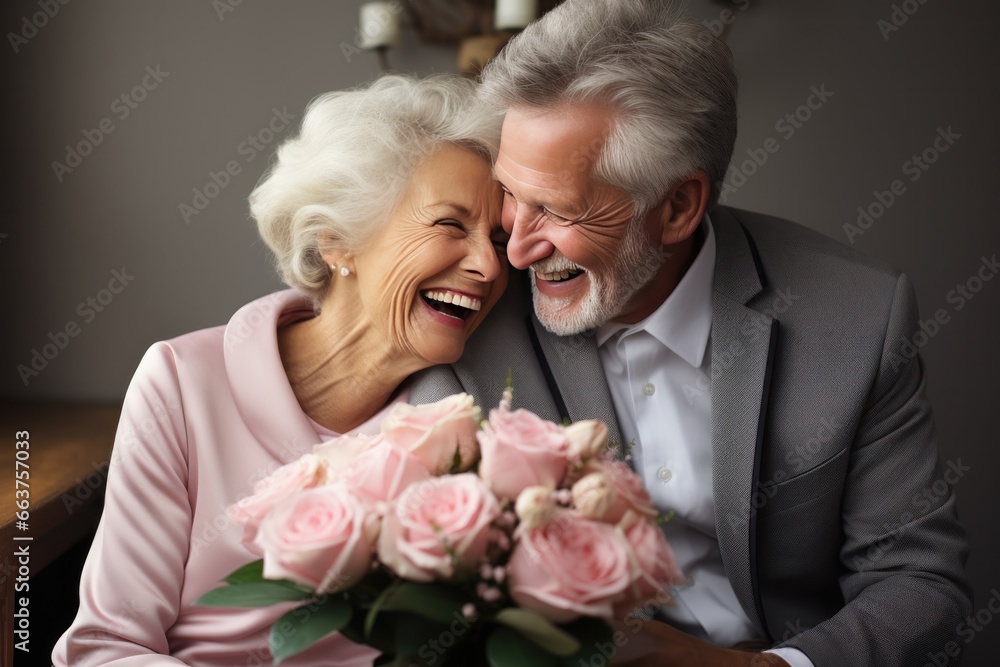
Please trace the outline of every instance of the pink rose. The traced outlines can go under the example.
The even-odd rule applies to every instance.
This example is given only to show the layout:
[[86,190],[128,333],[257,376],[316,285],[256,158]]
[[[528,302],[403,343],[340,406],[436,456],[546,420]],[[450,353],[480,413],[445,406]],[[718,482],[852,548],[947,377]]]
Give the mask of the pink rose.
[[603,474],[614,490],[614,498],[610,506],[600,519],[605,522],[616,524],[625,516],[626,512],[630,510],[644,517],[652,519],[658,516],[658,512],[641,478],[624,461],[603,461],[590,463],[586,469],[588,473],[598,472]]
[[378,524],[369,507],[346,486],[336,484],[302,491],[276,505],[261,524],[254,543],[264,551],[264,578],[286,579],[306,585],[321,594],[345,589],[355,584],[368,572],[377,536]]
[[378,554],[381,561],[399,576],[412,581],[426,582],[435,579],[450,579],[479,565],[489,545],[491,523],[500,516],[499,503],[482,480],[473,473],[465,473],[434,478],[411,485],[394,502],[384,518],[378,545]]
[[542,419],[529,411],[521,409],[510,412],[503,403],[500,408],[491,411],[489,423],[478,434],[482,458],[479,468],[479,474],[499,497],[515,500],[525,488],[533,486],[557,487],[565,476],[568,465],[568,443],[563,427]]
[[407,451],[386,441],[382,441],[376,446],[361,453],[348,467],[340,477],[340,481],[357,491],[362,497],[373,503],[392,500],[399,496],[408,486],[419,481],[430,479],[431,475],[425,465]]
[[523,532],[515,547],[507,569],[510,594],[519,606],[529,609],[556,623],[570,622],[580,616],[612,618],[615,604],[623,598],[634,577],[630,556],[630,548],[621,532],[609,524],[589,520],[565,509],[543,527]]
[[642,604],[651,599],[657,599],[662,606],[670,600],[668,589],[684,580],[683,574],[677,566],[673,552],[660,526],[635,514],[630,512],[618,527],[622,532],[628,543],[635,581],[630,591],[629,599],[616,610],[623,613],[628,613],[635,604]]
[[471,396],[462,392],[432,404],[414,405],[403,403],[396,404],[381,426],[385,438],[394,444],[407,450],[423,463],[435,475],[445,474],[451,470],[457,452],[460,456],[459,470],[468,470],[478,456],[478,448],[475,435],[480,414],[480,410]]
[[313,453],[322,458],[327,464],[328,481],[334,481],[364,452],[378,445],[384,437],[380,434],[373,437],[362,435],[356,436],[344,435],[314,446]]
[[253,495],[244,498],[228,508],[227,515],[234,523],[243,524],[244,528],[242,540],[247,546],[251,545],[261,522],[269,511],[278,503],[296,492],[323,484],[326,474],[326,462],[320,457],[312,454],[308,454],[275,470],[272,474],[255,485]]

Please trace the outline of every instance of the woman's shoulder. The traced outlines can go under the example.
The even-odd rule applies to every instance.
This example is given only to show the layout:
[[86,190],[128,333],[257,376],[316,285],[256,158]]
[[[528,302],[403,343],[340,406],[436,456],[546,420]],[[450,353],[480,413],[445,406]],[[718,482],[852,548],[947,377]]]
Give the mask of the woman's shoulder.
[[197,330],[157,342],[149,347],[138,369],[156,370],[158,375],[170,370],[173,376],[215,374],[224,369],[227,354],[241,353],[256,354],[263,351],[256,348],[269,348],[275,345],[276,331],[281,322],[301,310],[311,309],[306,297],[293,290],[284,290],[255,299],[241,307],[233,314],[227,324]]
[[227,324],[198,330],[154,343],[148,349],[137,367],[130,386],[130,392],[171,394],[184,399],[212,403],[232,391],[237,391],[248,373],[260,381],[277,382],[284,377],[277,345],[277,328],[287,320],[303,318],[312,312],[307,297],[293,290],[284,290],[253,300],[236,311]]
[[208,370],[224,362],[223,345],[226,326],[217,326],[187,333],[154,343],[147,349],[136,371],[136,379],[145,378],[152,380],[169,378],[176,381],[187,371]]

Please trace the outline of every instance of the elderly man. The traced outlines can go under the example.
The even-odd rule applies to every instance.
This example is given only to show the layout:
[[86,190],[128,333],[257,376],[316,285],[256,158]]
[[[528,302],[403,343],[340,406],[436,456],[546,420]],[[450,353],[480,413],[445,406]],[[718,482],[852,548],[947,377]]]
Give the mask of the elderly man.
[[[919,666],[957,660],[956,628],[972,607],[964,569],[968,546],[937,452],[921,363],[912,344],[918,321],[914,294],[908,277],[793,223],[715,205],[736,136],[736,78],[728,49],[700,25],[653,0],[568,0],[516,37],[484,73],[483,95],[506,113],[494,174],[505,190],[503,218],[511,264],[527,271],[535,312],[515,282],[452,376],[439,368],[415,390],[464,388],[493,403],[510,367],[521,404],[558,419],[604,418],[631,449],[630,458],[660,508],[675,517],[664,527],[688,582],[670,591],[676,603],[655,610],[658,621],[628,623],[618,638],[626,653],[653,636],[659,641],[635,665]],[[762,654],[733,649],[771,648]]]

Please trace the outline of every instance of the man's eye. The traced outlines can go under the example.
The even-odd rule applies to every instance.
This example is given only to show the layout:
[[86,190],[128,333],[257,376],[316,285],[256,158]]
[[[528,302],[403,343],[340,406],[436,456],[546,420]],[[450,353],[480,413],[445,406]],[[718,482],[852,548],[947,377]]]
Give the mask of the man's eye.
[[541,207],[541,211],[543,215],[549,218],[558,223],[563,224],[568,224],[570,221],[563,217],[559,215],[552,212],[545,207]]

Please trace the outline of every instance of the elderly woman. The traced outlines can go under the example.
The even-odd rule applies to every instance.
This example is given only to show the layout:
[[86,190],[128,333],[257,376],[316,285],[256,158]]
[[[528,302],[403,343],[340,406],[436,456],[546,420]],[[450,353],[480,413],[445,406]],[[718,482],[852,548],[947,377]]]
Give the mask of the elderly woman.
[[[326,94],[309,105],[299,134],[280,147],[275,165],[249,198],[261,236],[274,253],[281,276],[293,289],[256,300],[239,310],[225,326],[195,332],[152,346],[140,364],[126,396],[109,475],[105,511],[82,576],[80,612],[52,653],[55,665],[270,665],[266,633],[286,608],[224,609],[191,605],[236,567],[256,558],[240,542],[241,530],[228,521],[225,508],[251,492],[253,484],[323,441],[341,434],[375,433],[390,405],[407,399],[407,377],[422,368],[458,360],[467,339],[503,291],[507,279],[506,260],[498,255],[501,198],[489,169],[499,138],[499,123],[475,104],[473,83],[442,76],[421,81],[391,75],[359,90]],[[334,634],[283,664],[292,665],[371,665],[376,653]]]

